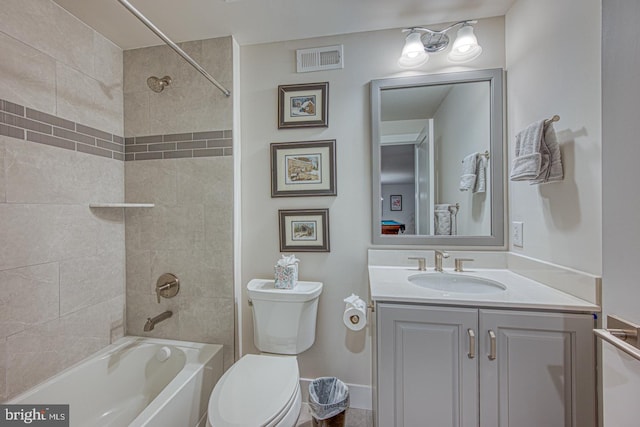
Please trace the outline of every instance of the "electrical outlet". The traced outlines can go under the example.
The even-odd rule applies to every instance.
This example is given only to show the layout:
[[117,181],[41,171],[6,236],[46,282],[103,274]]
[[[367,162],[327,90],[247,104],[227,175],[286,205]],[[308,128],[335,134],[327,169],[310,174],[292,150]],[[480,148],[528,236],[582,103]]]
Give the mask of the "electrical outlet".
[[519,247],[523,247],[523,222],[516,221],[512,221],[512,233],[513,245]]

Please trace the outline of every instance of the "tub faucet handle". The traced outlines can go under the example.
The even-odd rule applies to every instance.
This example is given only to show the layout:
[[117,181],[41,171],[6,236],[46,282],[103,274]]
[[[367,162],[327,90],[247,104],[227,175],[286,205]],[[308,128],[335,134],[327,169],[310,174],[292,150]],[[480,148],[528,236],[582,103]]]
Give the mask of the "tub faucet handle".
[[161,297],[167,298],[171,298],[175,296],[179,291],[180,287],[180,282],[178,278],[173,274],[169,273],[165,273],[160,276],[157,281],[155,290],[157,297],[157,302],[160,303],[161,301]]

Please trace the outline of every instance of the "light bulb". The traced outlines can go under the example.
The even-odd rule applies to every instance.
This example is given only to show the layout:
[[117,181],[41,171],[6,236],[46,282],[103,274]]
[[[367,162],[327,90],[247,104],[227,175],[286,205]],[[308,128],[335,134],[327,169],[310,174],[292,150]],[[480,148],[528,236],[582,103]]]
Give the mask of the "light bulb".
[[428,55],[421,40],[421,34],[413,30],[407,35],[401,56],[398,60],[398,65],[404,68],[410,68],[419,66],[425,63],[428,59]]
[[452,49],[448,56],[448,59],[453,62],[457,62],[461,63],[470,61],[478,57],[482,53],[482,49],[478,44],[476,36],[474,34],[473,28],[471,25],[465,24],[458,30],[456,40],[454,41]]

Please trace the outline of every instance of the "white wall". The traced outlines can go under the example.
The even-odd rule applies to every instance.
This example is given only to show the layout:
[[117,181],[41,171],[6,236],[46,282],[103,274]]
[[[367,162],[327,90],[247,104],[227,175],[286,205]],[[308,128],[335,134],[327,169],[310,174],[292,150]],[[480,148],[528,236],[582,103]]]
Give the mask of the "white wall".
[[[386,220],[396,220],[406,225],[405,234],[415,234],[415,184],[388,184],[382,186],[383,207],[382,218]],[[402,211],[390,211],[390,195],[402,195]]]
[[460,207],[457,216],[457,233],[462,236],[491,236],[491,205],[490,180],[486,181],[487,191],[483,193],[473,193],[473,191],[460,191],[460,178],[462,171],[462,159],[474,152],[483,153],[490,148],[490,83],[472,83],[454,86],[443,101],[434,115],[434,130],[436,149],[436,173],[438,185],[436,203],[449,204],[459,203]]
[[[640,298],[637,275],[640,233],[640,227],[637,222],[640,201],[637,188],[637,160],[640,155],[640,146],[637,142],[640,129],[637,112],[640,105],[640,87],[637,83],[637,72],[640,67],[640,50],[638,46],[636,21],[640,13],[640,4],[636,0],[620,1],[603,0],[603,74],[602,78],[603,100],[603,116],[602,120],[603,144],[603,315],[614,314],[632,322],[640,323],[640,313],[637,305]],[[603,344],[603,399],[604,427],[630,427],[638,425],[637,414],[632,410],[637,404],[637,397],[640,392],[640,363],[607,344]]]
[[[404,75],[504,67],[504,21],[502,17],[479,21],[475,31],[484,48],[484,54],[466,67],[448,65],[445,54],[434,57],[416,72],[400,72],[396,62],[405,40],[399,29],[241,47],[242,193],[242,287],[253,277],[272,278],[274,264],[279,257],[277,210],[287,208],[330,208],[331,253],[300,253],[300,279],[324,281],[325,287],[320,299],[316,342],[312,348],[298,357],[302,377],[312,378],[324,375],[336,376],[349,383],[369,385],[371,376],[370,328],[360,333],[348,333],[341,321],[344,305],[342,300],[353,292],[367,298],[368,282],[366,264],[366,249],[371,246],[371,174],[369,80]],[[269,143],[336,138],[337,142],[337,197],[270,198]],[[277,85],[283,84],[318,82],[329,81],[329,128],[277,130]],[[344,44],[345,69],[299,74],[295,73],[295,49],[327,45]],[[241,297],[244,352],[254,352],[252,319],[245,292]]]
[[601,109],[600,0],[518,0],[506,15],[507,104],[509,160],[513,158],[514,135],[532,122],[558,114],[562,119],[554,125],[560,141],[565,175],[564,181],[533,187],[526,182],[509,182],[509,203],[510,221],[524,221],[524,249],[509,245],[514,252],[599,275],[601,271],[602,214],[601,179]]

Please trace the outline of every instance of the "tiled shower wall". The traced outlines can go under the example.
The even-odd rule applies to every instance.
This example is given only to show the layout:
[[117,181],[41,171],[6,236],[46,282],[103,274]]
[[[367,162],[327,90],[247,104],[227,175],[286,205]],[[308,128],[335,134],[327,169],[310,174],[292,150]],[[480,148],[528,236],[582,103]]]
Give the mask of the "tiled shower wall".
[[[127,202],[147,202],[156,204],[154,208],[126,210],[126,225],[127,334],[224,344],[226,367],[233,363],[234,334],[233,260],[233,163],[231,147],[232,130],[232,99],[228,98],[165,45],[124,51],[124,95],[126,151],[125,174],[125,193]],[[182,47],[225,87],[232,88],[232,38],[226,37],[183,43]],[[166,272],[177,274],[182,286],[177,296],[157,303],[155,290],[156,279]],[[158,94],[150,90],[145,82],[149,76],[170,76],[173,83]],[[173,310],[173,317],[157,325],[152,332],[143,332],[145,320],[166,310]]]
[[124,333],[125,231],[122,209],[89,210],[89,203],[122,201],[124,197],[124,161],[118,160],[123,134],[122,51],[49,0],[2,0],[0,10],[0,97],[2,106],[0,125],[0,401],[10,398],[105,346]]

